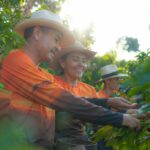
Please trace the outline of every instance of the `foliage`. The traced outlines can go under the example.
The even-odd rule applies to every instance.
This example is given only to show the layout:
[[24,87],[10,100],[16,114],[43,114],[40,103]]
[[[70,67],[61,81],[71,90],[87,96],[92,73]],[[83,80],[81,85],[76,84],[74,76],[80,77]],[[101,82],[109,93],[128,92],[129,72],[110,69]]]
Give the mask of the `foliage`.
[[[0,114],[0,146],[2,150],[21,150],[45,150],[38,147],[39,146],[35,146],[31,144],[30,144],[24,136],[23,132],[23,129],[19,128],[17,124],[12,120],[8,119],[10,118],[5,115],[6,114],[7,106],[9,107],[9,103],[8,105],[6,104],[7,100],[8,99],[10,98],[12,93],[10,91],[6,90],[3,84],[1,82],[0,85],[1,98],[3,97],[5,102],[6,99],[6,101],[4,104],[2,98],[1,100],[1,110],[2,112]],[[5,110],[3,113],[3,106]]]
[[10,121],[11,120],[4,119],[2,120],[1,118],[0,131],[0,145],[2,150],[45,150],[40,148],[39,148],[36,146],[34,146],[28,143],[25,138],[23,134],[21,133],[23,133],[14,122]]
[[139,45],[138,40],[139,39],[130,37],[124,36],[120,38],[119,38],[117,42],[116,41],[117,47],[123,48],[122,49],[127,51],[129,52],[132,51],[136,52],[139,51]]
[[[106,126],[100,129],[99,130],[94,136],[94,141],[98,141],[103,138],[106,140],[108,145],[113,147],[114,149],[115,150],[142,150],[140,149],[145,150],[149,149],[150,143],[150,134],[149,130],[150,124],[150,119],[145,120],[141,121],[141,129],[137,131],[125,128],[117,128],[109,126]],[[130,87],[130,89],[128,93],[127,92],[128,97],[131,97],[140,94],[140,98],[137,102],[143,105],[138,111],[138,115],[146,112],[150,110],[150,68],[149,63],[150,65],[150,60],[149,51],[147,52],[141,52],[137,55],[137,59],[133,64],[131,68],[131,60],[127,65],[129,68],[130,74],[130,78],[124,83],[124,87]]]
[[137,131],[126,128],[118,128],[110,126],[106,126],[102,128],[101,127],[93,137],[94,141],[97,142],[105,138],[106,142],[107,140],[107,145],[113,147],[114,150],[148,150],[148,149],[150,145],[150,135],[149,128],[150,120],[147,120],[142,126],[142,121],[141,123],[142,127],[139,131],[138,129]]
[[131,88],[130,93],[129,91],[129,96],[133,96],[133,95],[141,93],[144,101],[149,102],[150,102],[150,65],[149,67],[150,61],[150,57],[148,58],[144,61],[145,62],[139,65],[138,66],[135,70],[133,74],[132,73],[131,78],[128,82],[128,83]]
[[18,0],[2,0],[4,1],[0,1],[0,22],[1,20],[0,27],[0,53],[2,53],[2,57],[6,56],[8,53],[10,49],[19,47],[22,43],[23,41],[19,36],[17,33],[13,32],[13,28],[15,24],[19,21],[22,16],[20,10],[20,4]]

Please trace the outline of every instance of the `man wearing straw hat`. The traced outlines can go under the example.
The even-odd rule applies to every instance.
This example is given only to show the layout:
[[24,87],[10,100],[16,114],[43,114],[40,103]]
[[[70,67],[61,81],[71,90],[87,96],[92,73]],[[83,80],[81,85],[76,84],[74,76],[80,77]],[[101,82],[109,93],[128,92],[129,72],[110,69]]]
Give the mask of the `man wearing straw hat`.
[[[109,124],[117,126],[126,126],[132,128],[139,128],[140,125],[138,120],[129,115],[118,113],[114,113],[102,107],[90,103],[84,99],[75,96],[65,90],[57,85],[54,81],[53,75],[49,74],[41,69],[39,66],[40,63],[46,61],[53,61],[56,52],[61,50],[61,47],[65,47],[75,41],[71,33],[63,26],[59,17],[51,12],[46,10],[41,10],[36,12],[28,19],[24,20],[16,25],[15,30],[26,39],[26,43],[23,48],[12,51],[4,60],[2,64],[1,73],[1,81],[5,84],[6,88],[13,92],[13,97],[10,104],[10,117],[18,124],[17,127],[21,128],[28,142],[36,144],[48,150],[53,150],[53,145],[55,122],[55,110],[60,110],[67,111],[74,114],[80,119],[91,122],[106,125],[104,124]],[[111,99],[108,99],[107,104],[109,105],[111,103]],[[122,104],[126,107],[130,107],[130,104]]]
[[107,65],[103,67],[102,67],[100,71],[101,71],[101,78],[100,82],[103,82],[104,84],[104,89],[99,91],[98,93],[100,97],[109,98],[107,97],[112,97],[114,91],[118,91],[119,89],[119,81],[120,79],[128,76],[127,74],[122,74],[118,72],[118,69],[116,65],[110,64],[111,65]]
[[[119,73],[117,66],[113,64],[108,64],[110,65],[107,65],[101,68],[100,73],[101,71],[101,80],[100,78],[99,82],[103,82],[104,84],[104,88],[100,90],[99,89],[98,95],[99,97],[104,98],[108,98],[113,96],[114,92],[118,92],[119,90],[119,80],[122,78],[124,78],[128,76],[129,75],[125,74]],[[112,148],[105,145],[105,141],[101,140],[103,141],[98,142],[97,149],[104,150],[112,150]],[[136,109],[131,109],[127,111],[129,112],[127,113],[132,113],[133,111],[133,113],[137,111]],[[115,108],[119,110],[119,107],[117,107]],[[114,110],[113,107],[112,110]],[[133,107],[134,108],[134,104]]]

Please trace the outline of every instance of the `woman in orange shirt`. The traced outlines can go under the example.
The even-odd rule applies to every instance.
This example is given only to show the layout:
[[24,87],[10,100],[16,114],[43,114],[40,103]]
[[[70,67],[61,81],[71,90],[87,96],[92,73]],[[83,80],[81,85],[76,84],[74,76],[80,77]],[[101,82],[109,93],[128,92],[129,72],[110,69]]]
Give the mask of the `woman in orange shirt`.
[[[65,49],[64,49],[57,54],[56,58],[54,63],[49,66],[61,71],[61,75],[57,76],[55,76],[55,83],[59,84],[61,87],[75,95],[80,97],[91,98],[97,98],[97,94],[95,88],[87,84],[80,81],[81,78],[86,68],[87,64],[87,60],[91,59],[95,54],[96,53],[85,49],[81,43],[77,42],[72,45]],[[60,112],[56,115],[59,116],[57,122],[56,121],[57,126],[56,133],[56,150],[85,150],[85,145],[88,146],[92,144],[88,139],[84,131],[84,126],[83,122],[76,118],[76,117],[64,112]]]
[[[100,72],[101,72],[102,79],[99,81],[104,83],[104,89],[99,90],[97,94],[98,94],[99,97],[104,98],[108,98],[113,96],[114,92],[115,90],[115,92],[119,90],[119,81],[120,77],[124,77],[128,75],[124,74],[119,74],[118,69],[116,65],[110,64],[111,65],[107,65],[101,68]],[[112,148],[106,146],[105,141],[103,140],[99,142],[98,141],[97,148],[97,149],[108,150],[112,150]],[[113,111],[115,111],[114,109]]]
[[[80,79],[82,76],[86,68],[87,62],[87,60],[91,59],[95,54],[95,52],[91,51],[85,49],[81,43],[77,42],[68,49],[63,50],[55,59],[60,61],[56,62],[55,63],[55,67],[61,69],[61,75],[57,76],[55,76],[56,82],[65,89],[77,96],[82,97],[88,98],[92,98],[97,97],[96,90],[91,86],[87,84],[80,81]],[[56,124],[57,127],[56,132],[56,142],[57,144],[56,149],[59,150],[61,147],[61,150],[77,150],[82,149],[80,150],[85,150],[85,145],[90,145],[92,144],[85,133],[84,128],[84,123],[78,119],[74,118],[76,117],[71,116],[67,113],[63,112],[59,112],[58,114],[57,112],[57,119],[58,117]]]
[[122,74],[118,72],[118,69],[116,65],[110,64],[111,65],[107,65],[101,68],[101,71],[100,69],[102,78],[100,81],[104,83],[104,89],[99,91],[98,93],[100,97],[106,98],[111,97],[112,97],[115,92],[117,95],[117,90],[119,93],[119,87],[120,81],[119,83],[120,78],[127,77],[127,74]]

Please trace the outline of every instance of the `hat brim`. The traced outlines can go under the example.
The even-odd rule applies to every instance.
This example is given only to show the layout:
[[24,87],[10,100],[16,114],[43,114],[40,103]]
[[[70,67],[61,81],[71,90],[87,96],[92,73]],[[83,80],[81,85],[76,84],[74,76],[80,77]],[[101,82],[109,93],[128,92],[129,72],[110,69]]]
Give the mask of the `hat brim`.
[[61,24],[54,21],[49,20],[45,19],[36,19],[30,18],[32,19],[26,19],[23,21],[22,21],[15,26],[14,30],[20,34],[21,36],[25,36],[24,35],[25,28],[26,29],[30,27],[38,25],[39,26],[43,26],[55,29],[59,31],[63,34],[63,36],[60,42],[60,43],[62,47],[66,47],[68,45],[72,44],[75,40],[74,36],[73,35],[69,29],[68,29]]
[[56,56],[54,61],[52,61],[54,62],[50,64],[50,67],[55,70],[59,70],[58,71],[62,69],[59,63],[59,60],[65,55],[69,54],[73,52],[81,53],[86,56],[86,59],[89,60],[90,60],[95,56],[96,52],[90,50],[78,48],[67,49],[67,48],[59,52],[58,53]]
[[128,75],[126,74],[116,74],[118,75],[114,75],[109,77],[103,78],[95,82],[95,83],[102,82],[105,80],[109,79],[116,78],[128,77]]

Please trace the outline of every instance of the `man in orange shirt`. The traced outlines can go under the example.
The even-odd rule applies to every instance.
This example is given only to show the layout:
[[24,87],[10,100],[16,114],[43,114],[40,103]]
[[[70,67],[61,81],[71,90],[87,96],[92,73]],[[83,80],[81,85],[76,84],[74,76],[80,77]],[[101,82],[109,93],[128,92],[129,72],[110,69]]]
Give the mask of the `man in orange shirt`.
[[[118,72],[118,69],[116,65],[110,64],[111,65],[107,65],[101,68],[100,72],[101,72],[102,79],[98,81],[105,83],[104,84],[104,88],[98,92],[98,96],[102,98],[108,98],[113,96],[114,92],[119,91],[119,82],[120,78],[127,77],[127,74],[122,74]],[[113,149],[106,146],[104,141],[100,141],[98,144],[98,149],[107,150],[111,150]],[[117,109],[119,110],[118,107]]]
[[[28,142],[36,144],[48,150],[53,150],[53,145],[55,122],[55,110],[62,110],[67,111],[74,114],[80,119],[91,122],[106,125],[104,124],[109,124],[117,126],[126,126],[132,128],[139,128],[140,124],[138,119],[134,118],[131,116],[119,113],[114,113],[102,107],[93,104],[89,102],[82,98],[77,97],[60,87],[55,82],[53,75],[47,73],[42,70],[39,66],[40,63],[46,61],[53,61],[56,52],[61,50],[61,47],[64,47],[74,42],[74,39],[71,33],[63,26],[59,17],[51,12],[46,10],[41,10],[36,12],[28,19],[23,20],[23,21],[16,25],[15,30],[26,39],[26,43],[23,48],[11,52],[4,60],[2,64],[1,73],[1,80],[5,85],[5,87],[13,92],[12,99],[10,105],[9,118],[17,123],[17,128],[20,128]],[[106,103],[109,105],[112,101],[112,99],[108,99]],[[131,107],[129,104],[121,103],[127,107]]]
[[103,98],[107,98],[112,96],[115,93],[113,92],[119,91],[119,84],[120,84],[119,82],[120,78],[127,77],[127,74],[122,74],[118,72],[118,69],[116,65],[110,64],[111,65],[107,65],[101,68],[100,72],[101,70],[101,72],[102,79],[99,81],[104,83],[104,87],[103,90],[99,90],[98,95]]

